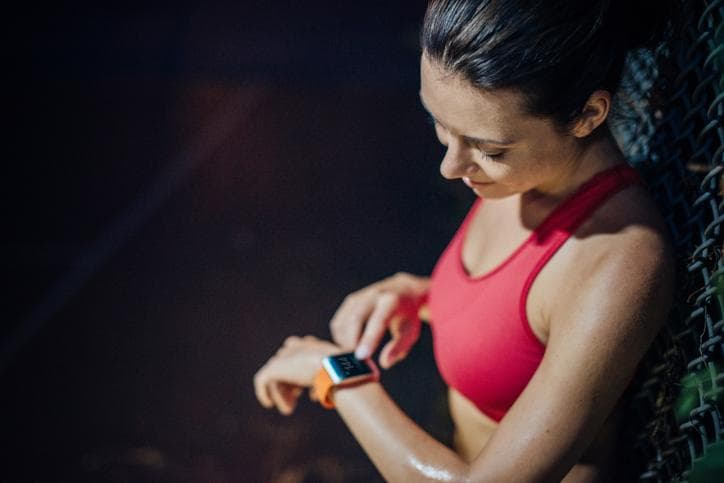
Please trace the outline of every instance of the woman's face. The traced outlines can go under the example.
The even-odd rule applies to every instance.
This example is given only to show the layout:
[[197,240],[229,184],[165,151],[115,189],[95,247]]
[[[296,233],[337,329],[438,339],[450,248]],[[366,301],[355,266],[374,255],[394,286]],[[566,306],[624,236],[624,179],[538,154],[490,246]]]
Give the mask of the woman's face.
[[504,89],[485,91],[475,88],[461,77],[447,73],[423,54],[421,61],[421,102],[432,118],[438,138],[447,149],[440,166],[441,175],[450,180],[460,178],[480,196],[487,198],[500,198],[533,190],[546,194],[553,194],[564,187],[575,166],[576,150],[576,137],[559,133],[550,120],[531,116],[522,109],[523,96],[513,91]]

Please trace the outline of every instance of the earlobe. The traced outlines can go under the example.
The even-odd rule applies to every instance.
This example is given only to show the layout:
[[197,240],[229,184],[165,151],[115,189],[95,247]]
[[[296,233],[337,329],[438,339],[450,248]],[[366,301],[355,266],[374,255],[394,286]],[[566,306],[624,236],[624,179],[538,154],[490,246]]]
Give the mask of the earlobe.
[[589,135],[606,120],[611,106],[611,96],[609,92],[604,90],[597,90],[592,93],[574,124],[572,133],[575,137],[582,138]]

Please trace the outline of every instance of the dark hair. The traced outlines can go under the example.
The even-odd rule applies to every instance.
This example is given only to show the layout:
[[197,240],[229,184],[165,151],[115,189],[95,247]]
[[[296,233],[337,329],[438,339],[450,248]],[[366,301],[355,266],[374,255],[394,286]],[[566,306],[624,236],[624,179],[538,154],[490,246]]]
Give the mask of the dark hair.
[[448,72],[459,75],[480,89],[512,88],[524,95],[527,112],[536,116],[552,118],[558,126],[565,127],[578,116],[591,93],[598,89],[604,89],[614,95],[619,86],[627,50],[640,47],[654,47],[660,39],[677,1],[597,0],[586,1],[574,0],[432,0],[428,5],[421,34],[421,46],[424,53]]

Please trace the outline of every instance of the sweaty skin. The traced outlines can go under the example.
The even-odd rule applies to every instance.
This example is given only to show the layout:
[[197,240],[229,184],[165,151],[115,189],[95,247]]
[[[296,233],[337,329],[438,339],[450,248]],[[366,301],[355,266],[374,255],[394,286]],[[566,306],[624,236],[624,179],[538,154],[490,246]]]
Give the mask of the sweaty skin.
[[[454,450],[435,440],[403,413],[377,381],[335,390],[331,395],[340,416],[385,479],[394,482],[422,481],[489,482],[606,482],[618,417],[616,406],[638,364],[667,316],[673,291],[673,259],[666,237],[666,227],[644,188],[631,185],[613,195],[580,226],[539,273],[530,290],[525,308],[532,331],[547,348],[533,377],[497,425],[456,392],[450,391],[450,410],[456,429]],[[564,136],[548,120],[525,115],[520,106],[521,96],[508,91],[481,92],[460,79],[440,71],[423,57],[421,65],[421,98],[435,120],[438,139],[448,148],[439,168],[444,178],[469,182],[474,192],[486,200],[472,222],[463,245],[462,257],[467,272],[475,276],[499,265],[561,201],[594,175],[624,160],[604,122],[610,106],[610,94],[599,91],[592,93],[579,119]],[[274,406],[264,388],[294,375],[288,382],[307,387],[314,371],[302,373],[281,354],[257,379],[258,397],[266,407]],[[513,140],[511,146],[477,145],[468,141],[472,139]],[[302,341],[305,348],[318,342]]]
[[453,475],[444,468],[436,468],[429,465],[416,460],[413,458],[411,461],[411,466],[417,470],[425,477],[430,480],[435,481],[449,482],[454,481]]
[[[547,481],[586,482],[606,481],[616,423],[615,407],[639,361],[665,318],[672,288],[671,257],[665,238],[665,227],[652,201],[641,187],[631,186],[614,195],[581,225],[538,275],[529,293],[527,310],[532,330],[548,349],[533,379],[497,426],[468,402],[451,391],[451,414],[456,427],[455,452],[434,440],[398,409],[378,383],[341,389],[333,395],[340,415],[385,478],[390,481],[439,481],[445,477],[457,481]],[[564,198],[596,173],[624,161],[610,135],[595,137],[580,153],[546,127],[529,120],[519,123],[509,111],[495,116],[500,122],[521,127],[519,133],[506,133],[502,129],[469,133],[477,137],[515,137],[519,143],[501,160],[488,160],[460,140],[463,126],[484,124],[480,113],[502,111],[511,102],[488,96],[476,109],[474,93],[466,95],[466,85],[448,81],[423,61],[423,83],[421,93],[427,108],[446,123],[445,129],[438,127],[438,137],[449,147],[440,169],[449,180],[468,176],[474,181],[494,183],[474,190],[487,200],[473,222],[463,247],[463,259],[470,274],[485,273],[505,259]],[[568,155],[572,161],[555,161]]]
[[[466,462],[471,463],[491,438],[498,424],[479,410],[468,400],[450,387],[448,391],[448,402],[451,418],[454,424],[453,447],[456,453]],[[569,472],[562,481],[566,483],[612,481],[611,469],[616,465],[614,453],[617,433],[620,429],[621,408],[617,407],[615,411],[608,419],[580,460]]]
[[[620,299],[625,306],[618,312],[601,307],[598,316],[593,308],[583,312],[573,304],[554,304],[545,308],[550,300],[575,300],[575,288],[586,287],[586,280],[597,262],[584,254],[598,252],[611,242],[610,235],[600,236],[574,237],[546,267],[531,291],[529,305],[531,313],[551,311],[552,318],[573,311],[572,321],[580,323],[579,317],[625,319],[628,311],[646,314],[650,322],[620,337],[617,346],[606,347],[602,352],[615,351],[615,360],[604,364],[607,369],[574,370],[568,375],[563,369],[573,367],[563,355],[564,365],[553,370],[543,367],[499,425],[494,422],[452,388],[449,393],[450,413],[456,429],[454,451],[434,440],[402,413],[378,383],[337,390],[333,396],[338,412],[387,481],[563,481],[567,483],[611,481],[612,453],[620,412],[615,405],[630,373],[623,375],[614,368],[623,364],[633,371],[636,363],[653,336],[667,309],[660,301],[665,300],[670,289],[670,274],[662,272],[656,284],[644,273],[662,265],[656,261],[631,273],[637,281],[623,277],[612,279],[603,278],[591,297],[595,300],[610,297],[610,285],[626,285],[622,292],[638,293],[647,302],[637,307],[638,299]],[[658,226],[658,220],[651,217],[645,193],[639,187],[630,187],[617,194],[576,231],[576,235],[584,235],[604,225],[612,229],[619,224],[628,225],[620,218],[648,218],[652,226]],[[531,317],[535,332],[546,337],[556,353],[564,346],[573,345],[575,355],[590,352],[590,338],[570,337],[561,345],[556,344],[560,330],[546,325],[546,318]],[[600,392],[594,397],[566,390],[568,378],[574,386],[593,378],[613,393]],[[630,245],[616,243],[617,248],[630,252],[627,265],[638,263]],[[582,269],[579,276],[560,277],[577,265]],[[641,227],[629,226],[624,229],[636,233]],[[551,358],[549,354],[543,364],[550,364]],[[481,267],[489,261],[481,260]]]

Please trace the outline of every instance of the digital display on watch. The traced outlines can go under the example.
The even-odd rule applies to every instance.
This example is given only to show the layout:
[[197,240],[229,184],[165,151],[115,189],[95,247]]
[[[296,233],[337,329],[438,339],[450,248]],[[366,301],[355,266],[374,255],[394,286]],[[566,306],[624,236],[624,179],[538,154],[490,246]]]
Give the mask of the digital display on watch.
[[375,373],[367,363],[356,358],[353,352],[329,357],[325,359],[325,366],[330,374],[335,383],[362,376],[367,376]]

